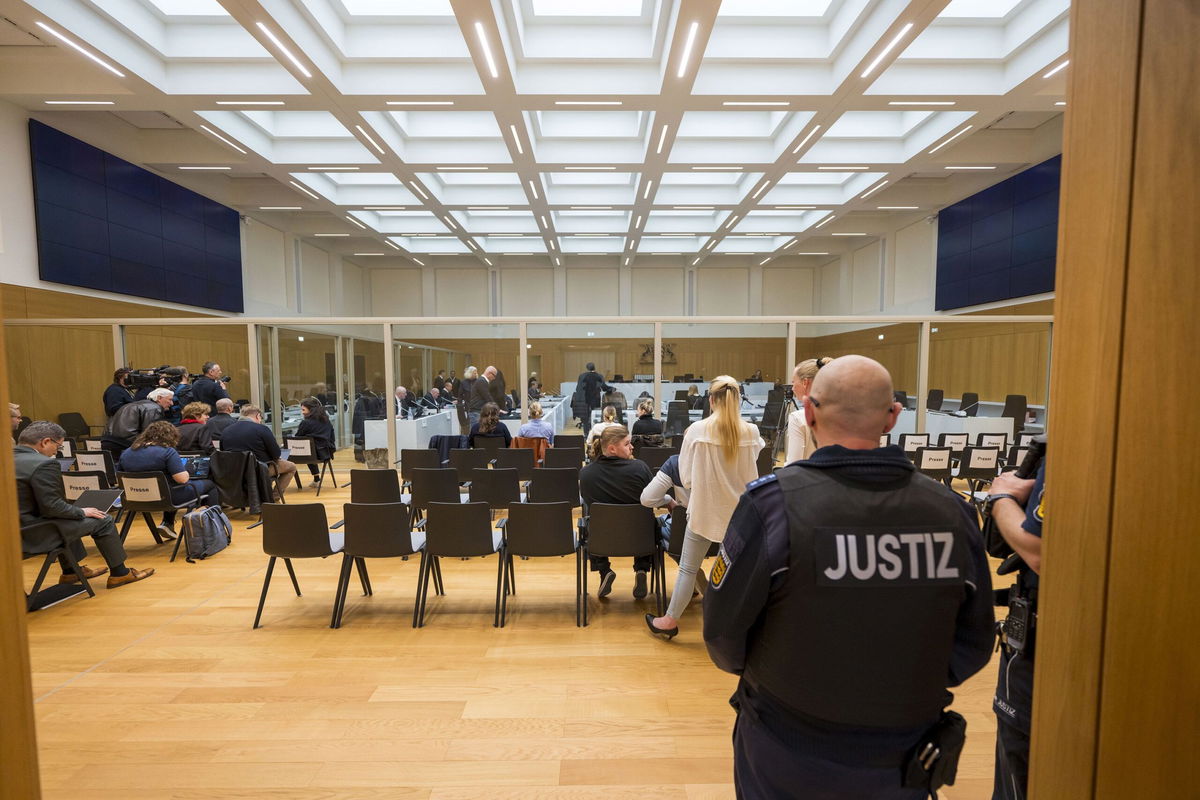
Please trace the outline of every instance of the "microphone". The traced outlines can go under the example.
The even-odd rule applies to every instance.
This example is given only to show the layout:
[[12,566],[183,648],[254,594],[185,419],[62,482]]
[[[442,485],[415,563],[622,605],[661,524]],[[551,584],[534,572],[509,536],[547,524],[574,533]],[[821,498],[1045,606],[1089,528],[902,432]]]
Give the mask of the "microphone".
[[980,402],[978,399],[975,402],[957,410],[956,412],[951,412],[954,416],[961,417],[967,416],[967,411],[977,408]]

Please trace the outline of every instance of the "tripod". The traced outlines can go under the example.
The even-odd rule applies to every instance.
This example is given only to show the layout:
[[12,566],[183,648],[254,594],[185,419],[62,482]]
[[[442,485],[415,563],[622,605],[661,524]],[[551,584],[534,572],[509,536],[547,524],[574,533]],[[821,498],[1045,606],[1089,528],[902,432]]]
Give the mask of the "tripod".
[[[774,424],[773,429],[775,434],[772,449],[772,457],[777,458],[780,451],[786,449],[787,419],[791,412],[799,407],[795,404],[795,399],[789,389],[784,399],[779,405],[777,411],[771,407],[774,404],[768,403],[764,410],[763,427],[768,427],[768,415],[772,415]],[[772,410],[776,412],[771,414]]]

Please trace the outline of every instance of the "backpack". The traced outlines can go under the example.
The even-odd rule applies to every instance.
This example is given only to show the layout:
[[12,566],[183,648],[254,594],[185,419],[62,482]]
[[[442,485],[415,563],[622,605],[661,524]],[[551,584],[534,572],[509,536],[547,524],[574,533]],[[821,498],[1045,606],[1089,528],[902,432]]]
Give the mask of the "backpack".
[[232,524],[219,506],[202,506],[182,516],[182,533],[186,546],[186,559],[190,564],[197,560],[202,560],[219,552],[232,543]]

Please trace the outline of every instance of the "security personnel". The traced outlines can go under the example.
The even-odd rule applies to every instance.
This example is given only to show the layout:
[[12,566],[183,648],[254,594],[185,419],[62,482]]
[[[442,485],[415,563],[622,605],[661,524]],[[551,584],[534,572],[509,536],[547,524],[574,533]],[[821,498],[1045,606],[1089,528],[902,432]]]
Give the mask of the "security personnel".
[[[994,636],[990,575],[975,512],[948,488],[918,473],[898,447],[877,448],[879,436],[895,425],[901,406],[893,401],[891,376],[875,360],[847,355],[822,368],[804,402],[807,422],[821,446],[812,456],[750,483],[732,518],[704,598],[704,636],[710,655],[719,668],[742,676],[731,703],[738,712],[734,733],[735,783],[739,797],[749,800],[800,797],[810,800],[924,800],[930,792],[903,777],[915,754],[923,765],[937,761],[939,748],[922,749],[952,698],[946,687],[959,684],[987,664]],[[945,766],[956,757],[948,737]]]
[[1015,583],[1008,593],[1009,616],[1001,628],[1001,656],[998,681],[993,704],[997,719],[997,735],[993,800],[1024,800],[1027,791],[1034,668],[1034,644],[1043,516],[1045,466],[1044,460],[1033,479],[1020,479],[1012,472],[1003,473],[994,480],[989,491],[988,501],[993,522],[1003,538],[1022,561]]

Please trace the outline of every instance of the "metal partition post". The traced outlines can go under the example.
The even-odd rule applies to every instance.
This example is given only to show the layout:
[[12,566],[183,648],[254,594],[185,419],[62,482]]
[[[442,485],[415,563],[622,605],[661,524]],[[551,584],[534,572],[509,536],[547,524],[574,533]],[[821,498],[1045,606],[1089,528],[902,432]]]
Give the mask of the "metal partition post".
[[787,322],[787,338],[785,364],[785,372],[783,376],[780,376],[779,382],[786,383],[790,382],[791,376],[796,363],[796,348],[795,344],[797,329],[797,324],[793,321]]
[[346,415],[342,409],[343,405],[343,393],[345,388],[344,371],[344,336],[335,336],[335,384],[334,388],[335,401],[334,405],[337,412],[339,434],[338,439],[344,443],[346,439],[345,434],[345,423]]
[[518,389],[518,397],[522,398],[520,404],[521,421],[524,425],[528,420],[529,393],[527,388],[529,380],[527,334],[527,323],[523,321],[518,323],[519,339],[519,375],[520,385]]
[[395,348],[393,340],[391,323],[383,323],[382,328],[383,338],[384,368],[386,388],[384,394],[385,416],[387,435],[388,463],[394,465],[398,459],[396,427],[396,415],[393,409],[394,399],[393,392],[396,385],[395,366]]
[[662,405],[662,324],[659,322],[654,322],[654,369],[653,381],[654,391],[654,407],[656,413],[661,413]]
[[124,326],[120,324],[113,324],[112,327],[114,370],[127,366],[125,350],[124,330]]
[[271,374],[268,384],[269,385],[272,427],[273,433],[277,440],[281,438],[282,432],[281,428],[282,424],[283,407],[280,374],[279,335],[278,326],[269,327],[270,339]]
[[928,396],[931,324],[929,320],[921,321],[918,343],[918,365],[915,432],[919,434],[926,431],[926,400]]
[[[1046,387],[1043,405],[1044,412],[1043,427],[1043,434],[1048,433],[1049,408],[1051,397],[1050,391],[1051,383],[1050,377],[1051,377],[1053,333],[1054,322],[1049,322],[1047,332],[1046,365]],[[1024,426],[1024,421],[1021,421],[1016,429],[1017,430]]]
[[357,400],[356,396],[358,380],[355,369],[355,337],[348,337],[346,341],[346,366],[348,394],[343,398],[339,398],[339,403],[344,403],[344,407],[338,412],[345,415],[346,421],[343,434],[346,442],[351,442],[353,438],[353,413]]
[[263,393],[261,367],[261,350],[257,325],[250,323],[246,325],[247,336],[250,387],[249,385],[251,405],[263,408]]

